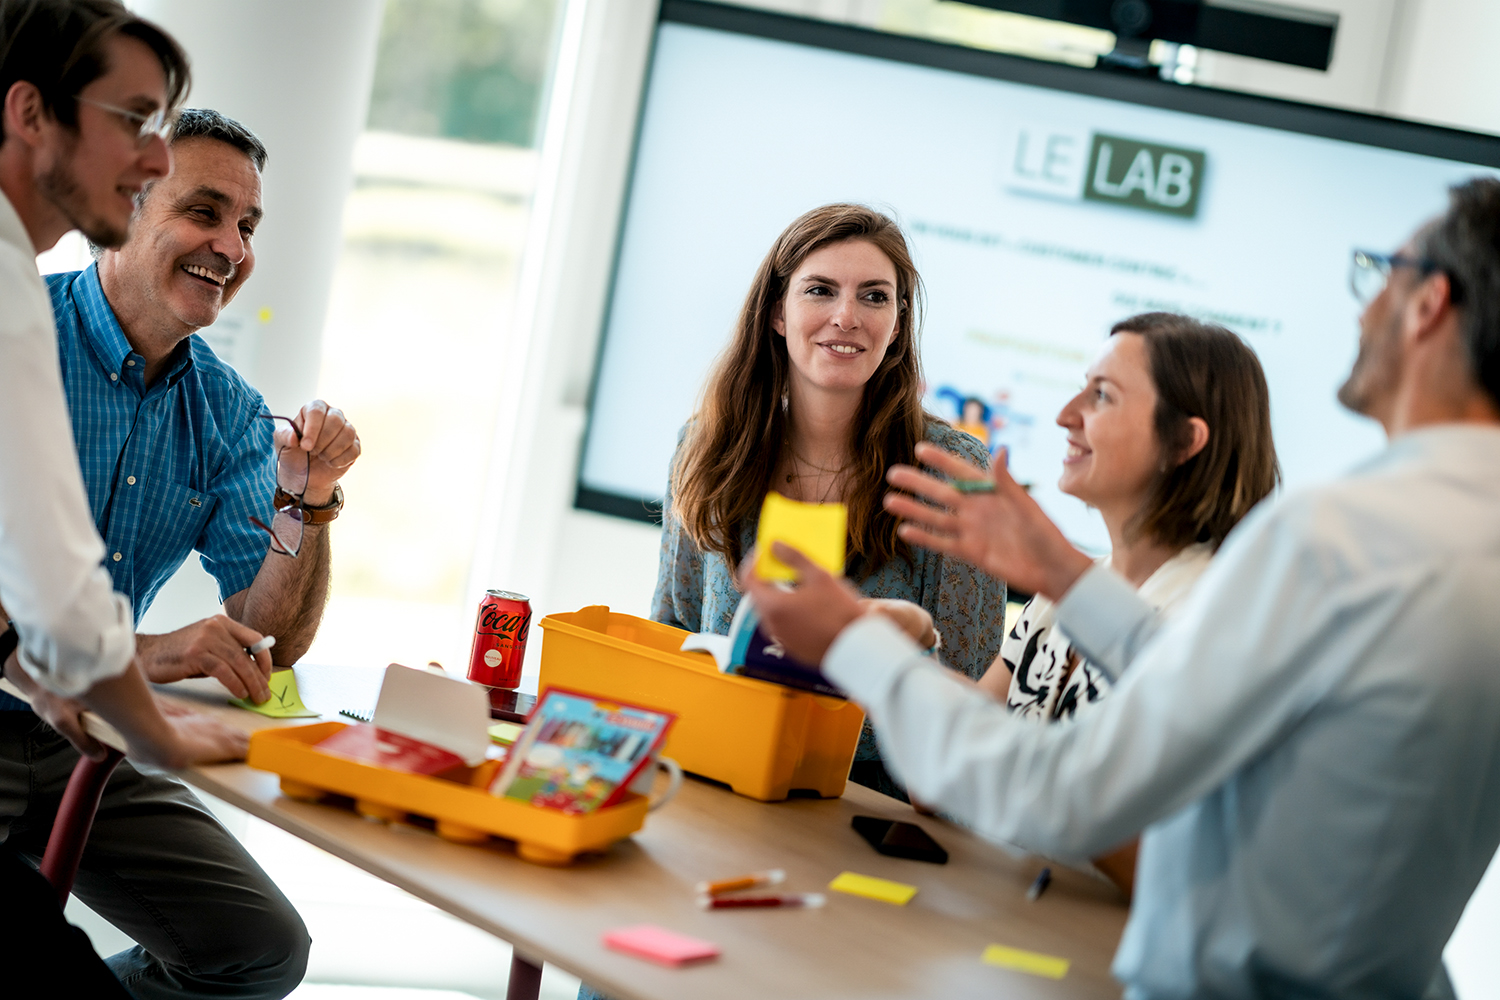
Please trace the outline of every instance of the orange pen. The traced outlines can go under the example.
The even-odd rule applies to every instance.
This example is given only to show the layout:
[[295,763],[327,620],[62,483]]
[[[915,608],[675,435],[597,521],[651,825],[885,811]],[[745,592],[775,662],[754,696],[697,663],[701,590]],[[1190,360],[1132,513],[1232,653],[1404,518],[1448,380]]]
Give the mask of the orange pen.
[[774,869],[723,880],[698,882],[696,892],[700,895],[715,896],[724,893],[779,884],[784,881],[786,874],[783,869]]

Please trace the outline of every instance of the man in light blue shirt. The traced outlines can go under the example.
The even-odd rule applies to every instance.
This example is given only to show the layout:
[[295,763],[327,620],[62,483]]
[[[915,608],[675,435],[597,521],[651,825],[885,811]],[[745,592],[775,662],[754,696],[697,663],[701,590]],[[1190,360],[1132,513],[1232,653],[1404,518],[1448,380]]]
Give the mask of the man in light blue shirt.
[[[891,483],[942,507],[892,495],[908,541],[964,557],[990,573],[1058,601],[1058,622],[1092,661],[1120,679],[1110,697],[1068,723],[1036,727],[927,662],[895,628],[860,613],[848,588],[793,554],[805,582],[790,594],[741,574],[776,636],[866,706],[895,768],[916,794],[994,837],[1062,858],[1084,860],[1143,832],[1133,911],[1113,967],[1130,998],[1451,997],[1441,951],[1500,842],[1500,457],[1500,182],[1483,178],[1453,189],[1451,207],[1395,254],[1356,253],[1353,285],[1364,302],[1359,357],[1339,399],[1382,423],[1392,442],[1386,451],[1338,481],[1262,505],[1237,528],[1178,615],[1164,624],[1126,583],[1072,548],[997,462],[994,493],[966,495],[914,469],[893,469]],[[980,471],[929,449],[919,459],[957,478],[980,479]]]

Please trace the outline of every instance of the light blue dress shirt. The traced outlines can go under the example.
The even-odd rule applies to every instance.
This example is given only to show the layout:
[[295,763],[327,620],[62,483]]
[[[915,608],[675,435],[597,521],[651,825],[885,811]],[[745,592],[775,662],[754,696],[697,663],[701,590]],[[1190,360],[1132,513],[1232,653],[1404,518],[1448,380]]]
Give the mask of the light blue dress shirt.
[[868,708],[890,764],[915,792],[993,838],[1064,858],[1083,859],[1106,851],[1143,830],[1135,899],[1113,968],[1130,998],[1451,997],[1441,952],[1500,839],[1500,428],[1447,424],[1406,434],[1368,464],[1335,483],[1262,505],[1235,530],[1178,614],[1163,624],[1122,579],[1100,568],[1085,574],[1058,605],[1058,621],[1092,660],[1120,678],[1110,698],[1072,720],[1046,727],[1027,722],[928,664],[898,630],[873,617],[842,632],[823,663],[826,674]]

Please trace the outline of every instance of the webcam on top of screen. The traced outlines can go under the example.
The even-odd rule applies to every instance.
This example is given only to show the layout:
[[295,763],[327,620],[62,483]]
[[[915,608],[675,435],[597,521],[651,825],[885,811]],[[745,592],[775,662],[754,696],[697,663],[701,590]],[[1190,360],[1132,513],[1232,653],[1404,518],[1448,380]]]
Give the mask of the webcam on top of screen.
[[1339,18],[1337,14],[1262,0],[961,0],[972,5],[1111,31],[1117,35],[1117,50],[1100,57],[1099,67],[1152,75],[1156,72],[1147,59],[1150,42],[1161,41],[1326,71],[1331,62]]

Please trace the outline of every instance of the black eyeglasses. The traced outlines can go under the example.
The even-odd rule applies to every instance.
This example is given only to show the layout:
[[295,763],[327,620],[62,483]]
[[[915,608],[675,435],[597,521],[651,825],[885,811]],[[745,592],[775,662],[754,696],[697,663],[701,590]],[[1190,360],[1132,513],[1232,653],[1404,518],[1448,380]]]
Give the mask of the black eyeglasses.
[[310,456],[300,445],[302,430],[295,420],[285,417],[261,414],[260,419],[283,422],[294,432],[291,444],[277,449],[277,490],[273,501],[274,513],[270,527],[251,515],[251,522],[269,535],[272,550],[293,557],[299,555],[305,520],[305,506],[304,497],[309,477]]
[[75,96],[77,101],[91,105],[114,115],[137,127],[135,138],[138,148],[142,148],[154,137],[159,137],[170,144],[172,131],[176,123],[176,116],[167,109],[161,108],[147,114],[81,96]]
[[1438,264],[1430,259],[1399,254],[1384,254],[1357,249],[1353,251],[1349,281],[1351,291],[1361,305],[1368,305],[1387,285],[1391,272],[1398,267],[1407,267],[1419,271],[1424,277],[1440,271],[1449,277],[1449,301],[1456,305],[1461,300],[1457,281]]

